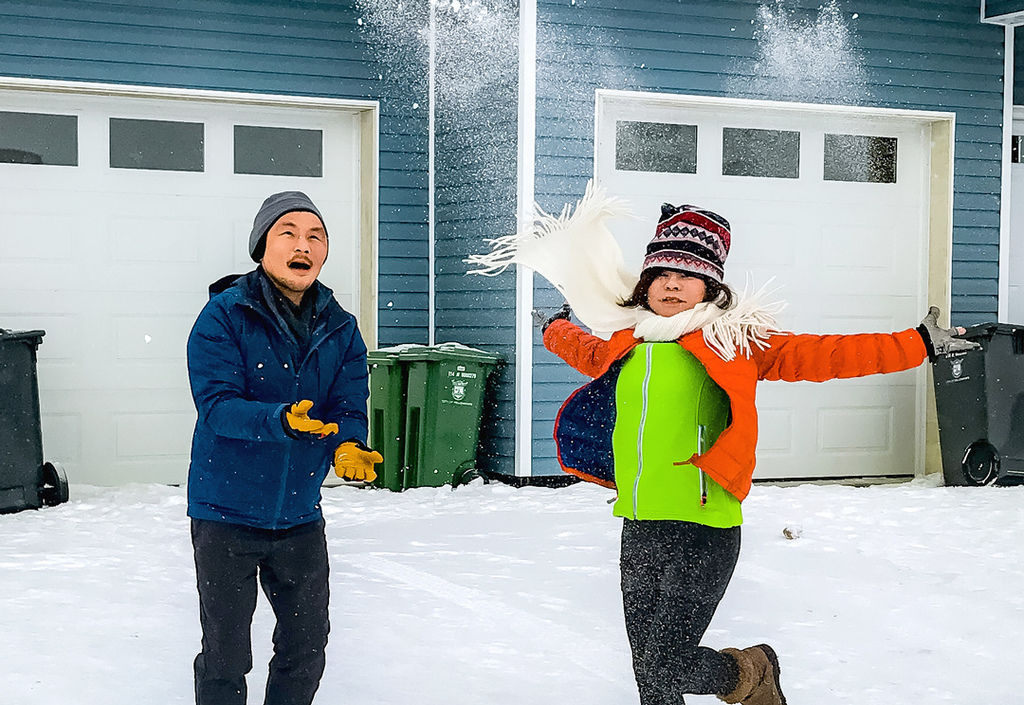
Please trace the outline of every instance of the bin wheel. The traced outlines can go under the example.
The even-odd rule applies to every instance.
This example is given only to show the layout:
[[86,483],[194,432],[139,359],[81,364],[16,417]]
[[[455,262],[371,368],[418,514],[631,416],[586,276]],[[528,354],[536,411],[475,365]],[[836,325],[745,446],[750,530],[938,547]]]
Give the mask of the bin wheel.
[[66,473],[61,464],[56,462],[45,462],[43,466],[43,482],[39,492],[42,503],[47,506],[55,506],[68,501],[69,497],[69,488]]
[[473,461],[468,461],[459,466],[453,475],[452,485],[451,483],[452,491],[461,485],[466,484],[477,478],[482,478],[485,484],[489,483],[489,478],[478,470],[474,465]]
[[993,483],[997,478],[1000,465],[1000,458],[998,452],[994,446],[986,441],[980,441],[972,444],[967,448],[962,461],[962,475],[967,485],[974,486],[985,486]]

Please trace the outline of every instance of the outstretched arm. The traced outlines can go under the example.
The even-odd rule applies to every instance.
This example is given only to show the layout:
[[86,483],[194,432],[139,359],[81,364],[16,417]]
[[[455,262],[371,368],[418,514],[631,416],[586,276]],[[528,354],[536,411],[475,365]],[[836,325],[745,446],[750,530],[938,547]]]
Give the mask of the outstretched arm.
[[565,319],[555,319],[548,324],[543,335],[544,344],[547,349],[561,358],[576,370],[590,377],[597,377],[608,369],[609,348],[608,341],[586,332],[576,325]]
[[900,332],[886,334],[823,335],[774,335],[769,340],[768,349],[755,351],[760,379],[790,381],[821,381],[895,372],[914,368],[927,358],[927,350],[921,334],[915,328]]
[[934,360],[937,355],[980,348],[977,343],[954,337],[966,333],[963,327],[941,328],[938,324],[939,309],[933,305],[918,328],[889,334],[817,335],[787,335],[771,336],[768,350],[758,350],[756,354],[761,379],[791,381],[821,381],[895,372],[916,367],[927,357]]

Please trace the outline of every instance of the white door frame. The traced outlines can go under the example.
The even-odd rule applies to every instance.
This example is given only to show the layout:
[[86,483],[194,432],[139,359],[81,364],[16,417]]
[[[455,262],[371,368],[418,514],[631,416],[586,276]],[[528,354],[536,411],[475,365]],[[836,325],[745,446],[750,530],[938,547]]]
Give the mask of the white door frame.
[[361,332],[369,348],[376,347],[378,338],[378,310],[379,166],[379,103],[375,101],[190,89],[21,78],[0,76],[0,89],[101,96],[183,100],[191,102],[228,103],[255,106],[339,110],[358,113],[360,129],[360,232],[358,240],[360,251],[359,319]]
[[1015,242],[1011,225],[1016,213],[1013,200],[1013,174],[1021,170],[1021,164],[1011,164],[1012,152],[1012,134],[1024,134],[1024,106],[1012,106],[1011,113],[1012,117],[1009,121],[1009,134],[1004,162],[1006,188],[1001,209],[1006,220],[1005,228],[1001,228],[1000,239],[1000,253],[999,292],[1000,298],[999,321],[1014,323],[1010,318],[1010,307],[1009,294],[1011,285],[1024,285],[1024,272],[1014,265],[1014,259],[1020,260],[1019,256],[1011,259],[1013,249],[1024,250],[1024,238]]
[[[951,296],[954,142],[956,113],[950,112],[906,110],[853,106],[825,105],[663,93],[598,89],[595,96],[594,178],[597,177],[599,143],[596,137],[607,119],[606,112],[610,106],[640,102],[674,107],[690,105],[707,109],[755,109],[798,112],[804,114],[822,114],[861,118],[894,118],[917,121],[931,128],[931,175],[929,184],[927,280],[927,297],[929,302],[940,307],[948,325]],[[924,428],[918,428],[917,448],[924,448],[924,453],[917,453],[915,474],[941,472],[941,458],[938,442],[938,429],[932,387],[929,383],[918,386],[918,408],[927,410]]]

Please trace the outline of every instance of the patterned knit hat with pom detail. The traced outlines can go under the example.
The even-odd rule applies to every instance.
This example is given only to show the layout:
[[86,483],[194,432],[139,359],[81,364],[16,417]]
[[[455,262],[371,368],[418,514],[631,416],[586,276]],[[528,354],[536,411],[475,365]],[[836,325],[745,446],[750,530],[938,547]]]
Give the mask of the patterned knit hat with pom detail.
[[664,268],[707,277],[718,282],[723,282],[724,266],[731,244],[730,226],[727,220],[716,213],[691,205],[675,206],[665,203],[653,238],[647,247],[642,269]]

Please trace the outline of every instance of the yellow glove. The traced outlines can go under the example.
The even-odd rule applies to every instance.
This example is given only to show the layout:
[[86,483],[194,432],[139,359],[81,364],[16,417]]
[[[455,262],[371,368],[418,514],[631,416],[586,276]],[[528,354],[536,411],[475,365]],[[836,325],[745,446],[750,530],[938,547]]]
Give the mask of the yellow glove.
[[334,459],[334,466],[336,474],[343,479],[370,482],[374,481],[377,476],[373,466],[383,461],[381,454],[367,447],[363,444],[353,441],[344,442],[336,449]]
[[316,436],[322,438],[338,432],[339,428],[336,423],[324,423],[308,416],[308,412],[313,405],[311,400],[303,400],[292,405],[290,409],[286,411],[284,416],[287,426],[295,431]]

